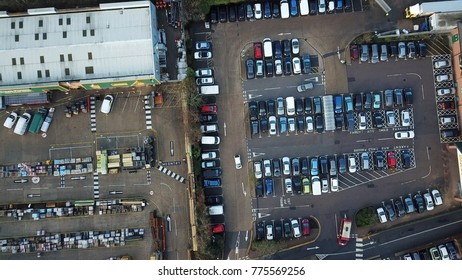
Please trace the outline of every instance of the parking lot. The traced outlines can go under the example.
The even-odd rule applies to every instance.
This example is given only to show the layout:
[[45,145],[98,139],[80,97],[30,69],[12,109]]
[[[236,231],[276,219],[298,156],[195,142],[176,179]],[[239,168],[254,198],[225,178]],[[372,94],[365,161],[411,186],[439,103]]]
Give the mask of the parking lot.
[[[186,177],[186,166],[182,164],[184,156],[184,138],[182,129],[176,125],[182,119],[178,102],[170,102],[179,99],[176,92],[167,92],[165,98],[165,107],[152,109],[152,129],[147,129],[146,106],[144,97],[149,89],[142,91],[136,89],[116,90],[110,92],[115,98],[110,114],[100,113],[101,101],[104,95],[95,94],[101,98],[96,101],[96,121],[91,116],[90,112],[73,115],[69,118],[65,116],[64,108],[78,99],[88,100],[79,93],[56,97],[51,106],[56,108],[52,123],[45,137],[28,133],[22,136],[16,135],[6,128],[1,129],[2,143],[1,157],[9,160],[1,164],[12,164],[60,159],[92,157],[93,171],[77,175],[53,176],[39,176],[39,182],[13,183],[16,177],[1,178],[0,203],[11,203],[100,199],[145,198],[149,205],[143,212],[132,215],[110,215],[106,217],[79,217],[55,219],[40,221],[3,221],[0,234],[3,237],[34,235],[37,230],[42,229],[48,232],[70,232],[84,230],[100,230],[121,227],[143,227],[147,232],[143,241],[139,241],[130,248],[119,247],[108,250],[73,250],[73,254],[67,251],[45,254],[44,258],[57,259],[103,259],[111,256],[129,253],[136,259],[148,259],[151,253],[152,240],[149,222],[149,212],[155,210],[164,217],[168,214],[172,219],[172,231],[167,233],[168,259],[187,259],[187,235],[178,235],[182,231],[188,231],[186,196],[184,184],[154,168],[134,171],[123,170],[116,174],[94,175],[97,165],[96,150],[107,150],[115,152],[124,153],[135,147],[143,147],[146,137],[154,137],[155,158],[163,163],[175,162],[166,168]],[[15,108],[17,112],[35,111],[34,107],[30,108]],[[28,255],[18,254],[4,258],[29,258]],[[96,123],[96,133],[91,133],[90,128],[92,122]],[[163,129],[174,126],[179,129]]]

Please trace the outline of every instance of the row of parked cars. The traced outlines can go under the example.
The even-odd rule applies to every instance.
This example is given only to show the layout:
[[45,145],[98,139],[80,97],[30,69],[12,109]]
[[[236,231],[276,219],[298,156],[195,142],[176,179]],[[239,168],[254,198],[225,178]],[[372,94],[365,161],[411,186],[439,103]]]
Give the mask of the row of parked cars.
[[407,42],[396,42],[377,44],[367,44],[355,45],[357,44],[350,45],[350,50],[351,60],[354,61],[358,60],[361,62],[368,62],[375,63],[388,61],[390,57],[405,59],[405,58],[414,59],[419,56],[420,57],[426,57],[427,53],[426,43],[422,41],[415,42],[409,41]]
[[278,221],[266,222],[260,222],[256,224],[256,241],[260,241],[264,239],[269,240],[267,241],[285,239],[298,238],[309,235],[311,230],[309,218],[304,218],[298,219],[286,219]]
[[433,210],[435,206],[438,206],[443,204],[441,193],[437,189],[433,189],[422,194],[419,192],[411,196],[412,195],[407,196],[402,200],[401,198],[393,200],[383,203],[383,207],[376,208],[377,213],[380,223],[385,223],[388,221],[395,221],[399,217],[405,216],[407,214],[411,214],[415,212],[420,213]]
[[402,256],[402,259],[407,260],[456,260],[460,259],[453,241],[449,242],[421,250],[417,252],[408,253]]
[[283,0],[279,1],[268,1],[262,2],[233,4],[216,6],[211,7],[210,14],[210,23],[220,23],[250,20],[258,20],[276,18],[285,18],[321,14],[339,12],[347,12],[352,10],[352,0],[332,0],[328,1],[324,0]]

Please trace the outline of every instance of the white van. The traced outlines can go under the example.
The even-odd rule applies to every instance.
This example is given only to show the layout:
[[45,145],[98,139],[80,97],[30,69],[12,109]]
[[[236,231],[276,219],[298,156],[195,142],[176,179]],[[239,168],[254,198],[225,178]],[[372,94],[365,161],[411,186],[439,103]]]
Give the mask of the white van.
[[270,38],[265,38],[263,41],[264,58],[271,58],[273,57],[272,42]]
[[100,111],[103,113],[108,114],[111,110],[113,102],[114,99],[112,95],[106,95],[104,98]]
[[281,17],[282,19],[286,19],[289,18],[290,15],[289,10],[289,4],[287,0],[281,0],[280,3],[280,9]]
[[291,97],[286,97],[286,105],[287,115],[290,116],[291,116],[295,115],[295,108],[294,97],[290,96]]
[[200,86],[199,89],[199,93],[203,95],[218,95],[219,93],[219,85],[211,85],[207,86]]
[[217,136],[202,136],[201,140],[201,144],[204,145],[216,145],[220,143],[220,138]]
[[235,164],[236,169],[241,169],[242,167],[242,165],[240,155],[236,154],[234,158]]
[[300,15],[303,16],[308,15],[309,13],[309,7],[308,0],[300,0],[299,6],[300,8]]
[[31,119],[31,115],[28,113],[24,113],[19,119],[16,124],[14,131],[15,134],[20,135],[24,135],[24,134]]
[[223,205],[215,205],[217,206],[212,206],[208,208],[208,211],[209,215],[223,215],[224,212]]
[[321,187],[321,183],[319,177],[317,176],[313,176],[312,179],[312,189],[313,195],[321,195],[322,193]]

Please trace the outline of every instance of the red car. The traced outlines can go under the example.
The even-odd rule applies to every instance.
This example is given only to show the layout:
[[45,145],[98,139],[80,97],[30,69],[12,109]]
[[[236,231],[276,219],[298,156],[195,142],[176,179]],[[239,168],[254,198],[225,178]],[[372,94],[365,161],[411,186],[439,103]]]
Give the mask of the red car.
[[310,228],[309,219],[306,218],[301,221],[303,235],[305,236],[310,234]]
[[351,60],[355,60],[359,59],[359,50],[358,45],[352,45],[350,46]]
[[254,43],[254,59],[262,59],[263,55],[262,54],[262,43]]
[[217,111],[217,106],[215,105],[204,105],[203,107],[202,105],[201,112],[204,113],[216,113]]
[[443,110],[455,109],[455,105],[454,102],[450,101],[445,101],[447,102],[443,102],[439,103],[441,104],[442,111]]
[[209,228],[209,232],[212,234],[224,233],[223,232],[225,231],[224,226],[223,224],[219,224],[217,225],[211,226],[211,228]]
[[390,153],[389,151],[387,155],[388,161],[388,167],[391,168],[396,168],[396,157],[394,152],[390,151]]

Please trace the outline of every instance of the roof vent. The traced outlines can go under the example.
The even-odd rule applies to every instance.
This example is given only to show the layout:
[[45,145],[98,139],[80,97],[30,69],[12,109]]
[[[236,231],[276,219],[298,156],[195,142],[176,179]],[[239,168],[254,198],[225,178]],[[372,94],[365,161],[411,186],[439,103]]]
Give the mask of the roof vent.
[[56,9],[53,7],[47,7],[49,8],[44,8],[28,9],[27,11],[29,15],[33,15],[50,14],[54,14],[56,13]]

